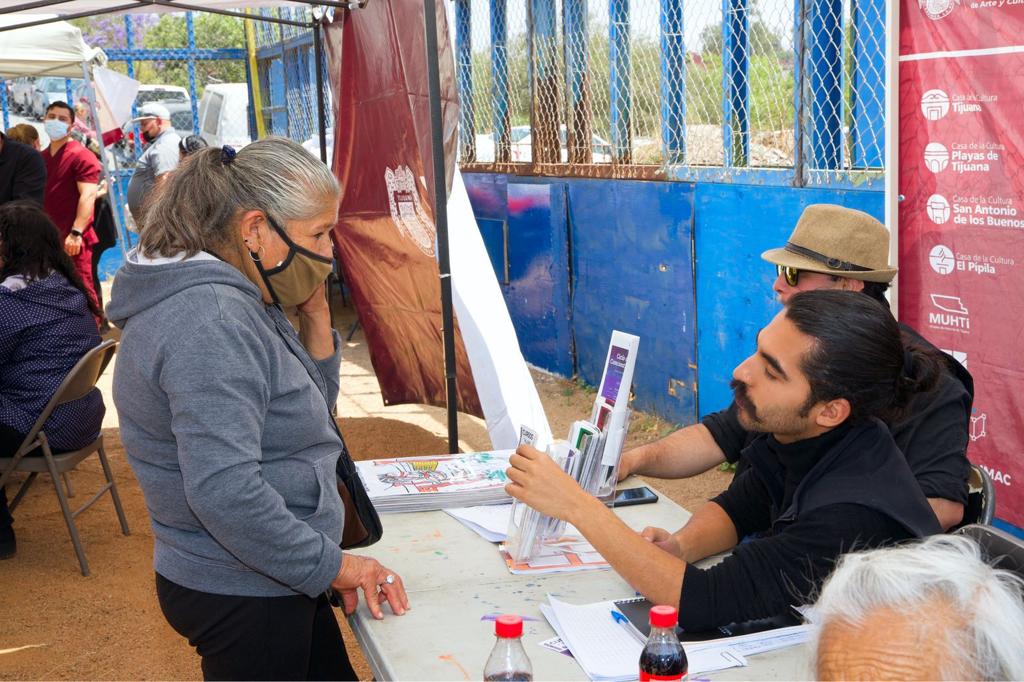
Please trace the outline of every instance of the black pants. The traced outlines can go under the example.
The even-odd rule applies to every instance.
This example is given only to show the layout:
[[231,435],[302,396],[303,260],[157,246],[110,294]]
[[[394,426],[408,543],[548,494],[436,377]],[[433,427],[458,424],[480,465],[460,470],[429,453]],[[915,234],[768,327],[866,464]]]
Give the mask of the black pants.
[[[4,424],[0,424],[0,457],[6,458],[14,455],[17,450],[22,444],[25,438],[25,434],[20,433]],[[13,523],[13,519],[8,508],[8,501],[4,487],[0,487],[0,529],[6,529],[11,527]]]
[[156,573],[156,586],[160,605],[169,624],[195,647],[202,660],[203,677],[208,680],[357,680],[348,657],[336,618],[325,596],[314,599],[301,595],[282,597],[246,597],[212,594],[185,588]]
[[100,282],[98,266],[101,257],[106,248],[95,245],[92,254],[92,278],[100,311],[104,308],[102,290]]

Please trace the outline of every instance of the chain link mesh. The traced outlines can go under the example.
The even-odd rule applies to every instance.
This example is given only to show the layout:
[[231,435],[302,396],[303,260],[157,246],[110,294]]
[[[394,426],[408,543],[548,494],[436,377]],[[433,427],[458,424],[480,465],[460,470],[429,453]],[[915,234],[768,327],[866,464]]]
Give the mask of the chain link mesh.
[[[851,171],[882,170],[884,129],[884,7],[880,0],[801,0],[796,5],[778,0],[461,0],[470,11],[454,13],[457,43],[468,36],[471,48],[456,51],[461,95],[470,105],[474,135],[463,139],[463,162],[472,143],[476,167],[529,164],[531,172],[629,176],[638,174],[657,175],[674,166],[697,173],[703,167],[720,170],[725,179],[740,169],[779,169],[802,173],[803,183],[818,184],[850,178]],[[508,112],[509,154],[502,156],[503,112]]]
[[[253,30],[258,63],[261,109],[265,129],[268,134],[284,136],[303,143],[318,155],[318,110],[312,29],[299,26],[253,21]],[[312,10],[308,7],[300,8],[259,9],[260,15],[308,23],[313,20]],[[323,67],[324,79],[325,124],[328,137],[333,133],[333,109],[325,54]]]

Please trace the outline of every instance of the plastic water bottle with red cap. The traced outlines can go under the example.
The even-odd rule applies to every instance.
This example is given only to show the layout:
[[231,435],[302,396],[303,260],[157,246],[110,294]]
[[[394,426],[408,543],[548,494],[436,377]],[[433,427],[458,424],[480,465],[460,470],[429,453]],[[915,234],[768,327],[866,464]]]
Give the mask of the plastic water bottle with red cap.
[[522,644],[521,637],[523,630],[523,622],[521,617],[516,615],[502,615],[495,620],[496,642],[484,668],[484,681],[502,681],[529,682],[533,681],[532,666]]
[[675,627],[678,621],[677,608],[665,605],[656,605],[651,608],[649,617],[651,628],[648,638],[639,660],[639,678],[640,682],[653,681],[680,680],[686,677],[688,670],[688,664],[686,654],[675,632]]

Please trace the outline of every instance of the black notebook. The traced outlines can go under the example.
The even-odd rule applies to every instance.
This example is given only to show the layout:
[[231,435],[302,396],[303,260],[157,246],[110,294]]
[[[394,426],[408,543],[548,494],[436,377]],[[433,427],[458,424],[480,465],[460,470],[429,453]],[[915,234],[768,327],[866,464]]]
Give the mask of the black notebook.
[[[743,635],[802,624],[803,620],[794,609],[774,617],[729,624],[712,630],[696,632],[688,632],[677,626],[676,632],[681,642],[696,642]],[[649,613],[652,603],[641,596],[634,598],[613,601],[617,608],[645,638],[650,634]]]

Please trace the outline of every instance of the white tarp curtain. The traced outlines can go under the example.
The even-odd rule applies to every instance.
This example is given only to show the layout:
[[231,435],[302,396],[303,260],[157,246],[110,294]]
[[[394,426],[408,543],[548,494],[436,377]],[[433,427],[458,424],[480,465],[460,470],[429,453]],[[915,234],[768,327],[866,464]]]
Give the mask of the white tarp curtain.
[[140,83],[132,78],[103,67],[97,67],[92,70],[96,93],[96,103],[100,132],[106,132],[120,127],[131,117],[132,107],[139,89]]
[[519,426],[525,425],[537,432],[539,445],[552,443],[552,432],[532,377],[521,352],[519,342],[476,221],[460,171],[456,169],[448,204],[449,243],[453,289],[453,304],[492,444],[493,449],[513,449],[519,444]]
[[[0,33],[0,75],[7,78],[26,75],[35,76],[60,76],[80,79],[83,75],[82,64],[102,65],[106,63],[106,58],[101,49],[88,47],[82,37],[81,30],[66,22],[59,21],[54,23]],[[24,23],[25,18],[8,15],[0,15],[0,26]]]

